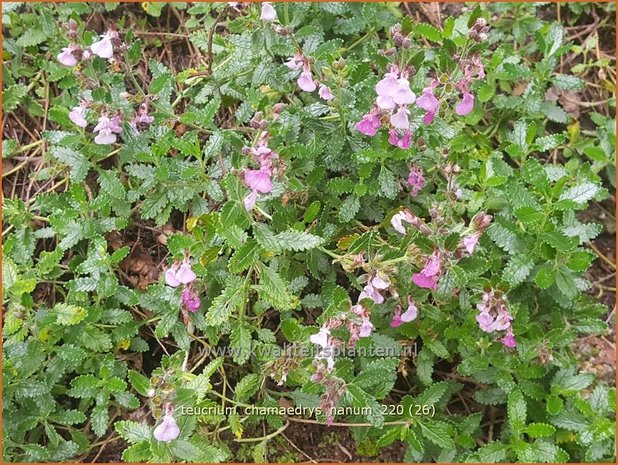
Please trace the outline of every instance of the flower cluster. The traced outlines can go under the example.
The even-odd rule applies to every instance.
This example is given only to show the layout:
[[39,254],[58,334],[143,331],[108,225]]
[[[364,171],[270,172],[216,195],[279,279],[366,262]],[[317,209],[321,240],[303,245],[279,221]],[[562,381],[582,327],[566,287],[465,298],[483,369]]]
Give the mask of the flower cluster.
[[302,52],[297,52],[284,63],[285,66],[292,70],[298,70],[302,68],[302,71],[297,80],[298,87],[306,92],[312,92],[318,89],[318,95],[323,99],[328,101],[334,99],[335,97],[328,86],[318,80],[314,79],[311,69],[311,59],[303,54]]
[[66,47],[65,46],[57,56],[58,61],[65,66],[72,67],[77,65],[79,61],[89,59],[94,55],[112,61],[115,53],[121,52],[126,47],[122,43],[116,30],[109,29],[102,35],[100,40],[95,42],[88,48],[82,49],[76,41],[77,35],[76,31],[77,25],[73,22],[69,22],[69,32],[68,36],[74,41]]
[[195,312],[200,308],[201,300],[191,285],[197,277],[186,257],[181,263],[175,262],[172,267],[168,268],[165,273],[165,280],[168,285],[175,288],[183,285],[181,296],[181,308],[184,321],[188,323],[188,312]]
[[425,179],[423,175],[423,169],[417,166],[411,167],[407,181],[408,185],[412,188],[410,193],[412,197],[416,197],[425,185],[426,183]]
[[393,64],[386,75],[378,82],[375,89],[377,94],[373,107],[356,125],[356,129],[365,135],[374,136],[382,125],[383,118],[389,128],[389,143],[403,149],[409,148],[411,144],[411,133],[409,119],[410,112],[408,106],[416,102],[416,97],[410,88],[410,84],[408,79],[409,71],[405,69],[401,70],[398,66]]
[[501,339],[502,344],[508,348],[513,348],[517,345],[511,325],[513,318],[508,309],[505,299],[500,292],[492,289],[483,293],[482,300],[477,306],[479,313],[476,317],[476,321],[478,322],[480,329],[486,332],[505,331],[505,335]]

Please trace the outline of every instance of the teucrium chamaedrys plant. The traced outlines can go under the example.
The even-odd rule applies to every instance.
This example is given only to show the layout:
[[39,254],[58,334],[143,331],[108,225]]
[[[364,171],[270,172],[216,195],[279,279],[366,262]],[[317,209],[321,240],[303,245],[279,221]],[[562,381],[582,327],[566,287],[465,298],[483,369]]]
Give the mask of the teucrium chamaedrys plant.
[[[310,422],[352,424],[355,440],[381,448],[402,440],[407,461],[592,461],[612,458],[614,390],[578,370],[569,346],[579,335],[606,331],[605,308],[588,295],[585,274],[595,256],[583,246],[601,231],[576,216],[590,201],[607,195],[597,168],[579,159],[561,165],[546,155],[551,150],[568,150],[567,112],[544,97],[548,89],[582,86],[576,77],[553,72],[568,49],[561,24],[539,21],[519,38],[494,25],[490,4],[444,20],[442,30],[402,15],[394,3],[175,4],[186,13],[190,42],[203,55],[205,70],[168,66],[146,53],[150,50],[122,20],[109,23],[99,36],[83,20],[90,6],[36,6],[33,12],[66,23],[64,32],[48,27],[58,41],[8,39],[12,58],[8,81],[9,110],[28,103],[17,79],[20,48],[45,59],[44,69],[64,91],[50,100],[49,120],[54,126],[44,132],[49,167],[40,176],[66,176],[66,191],[37,197],[33,203],[7,198],[3,215],[12,228],[4,243],[3,286],[7,310],[4,329],[5,457],[10,460],[67,460],[88,452],[92,440],[114,431],[128,443],[123,460],[217,462],[235,458],[231,442],[255,444],[253,460],[264,460],[274,439],[298,418],[277,409],[283,397],[313,413]],[[158,279],[133,287],[117,271],[133,249],[112,245],[112,235],[144,222],[178,228],[165,239],[169,254],[157,269]],[[486,405],[505,413],[496,436],[485,434]],[[60,293],[42,302],[32,297],[37,283],[54,283]],[[598,115],[600,147],[610,147],[616,136]],[[154,366],[142,370],[133,356],[156,354]],[[15,11],[8,12],[15,35],[24,34]],[[523,95],[512,91],[524,81]]]

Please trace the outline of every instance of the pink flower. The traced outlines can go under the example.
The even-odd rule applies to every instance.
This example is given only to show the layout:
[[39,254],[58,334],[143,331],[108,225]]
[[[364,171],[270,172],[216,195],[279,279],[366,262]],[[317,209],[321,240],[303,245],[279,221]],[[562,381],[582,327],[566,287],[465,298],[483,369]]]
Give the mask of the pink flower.
[[464,116],[468,114],[472,111],[474,104],[474,95],[469,92],[464,92],[462,100],[456,107],[455,110],[456,114],[460,116]]
[[121,116],[117,115],[110,119],[106,114],[102,114],[99,119],[97,124],[92,131],[98,133],[94,140],[96,144],[105,145],[116,142],[116,134],[121,133],[123,128],[119,125]]
[[408,116],[410,111],[405,107],[399,107],[396,113],[393,113],[390,118],[390,122],[394,128],[405,130],[409,129],[409,120]]
[[79,50],[79,46],[72,44],[67,47],[63,48],[61,52],[57,56],[58,61],[64,66],[71,67],[75,66],[78,62],[77,58],[73,54],[73,52]]
[[322,99],[327,100],[331,100],[335,98],[330,89],[326,85],[322,84],[321,83],[318,92],[318,94]]
[[383,303],[385,299],[379,291],[387,289],[390,285],[390,280],[383,278],[376,274],[369,277],[368,281],[363,290],[359,295],[359,301],[365,298],[371,299],[374,303],[379,304]]
[[197,277],[193,271],[190,264],[185,260],[180,266],[175,276],[178,281],[182,284],[188,284],[194,281]]
[[517,343],[514,336],[513,332],[509,329],[506,333],[506,334],[501,340],[502,344],[506,347],[508,348],[512,348],[516,347]]
[[406,311],[401,316],[402,323],[403,322],[408,322],[412,321],[416,319],[418,315],[418,310],[416,306],[414,301],[411,296],[408,296],[408,307]]
[[277,13],[273,6],[272,6],[270,2],[264,2],[262,3],[260,19],[266,21],[273,21],[277,19]]
[[433,120],[438,109],[440,104],[439,100],[434,96],[434,90],[438,83],[438,81],[434,80],[431,85],[423,89],[423,93],[416,101],[416,105],[420,108],[426,110],[427,112],[423,120],[424,124],[430,124]]
[[153,436],[159,441],[164,442],[168,442],[173,440],[177,438],[180,434],[180,430],[174,418],[172,413],[166,413],[161,424],[154,429]]
[[402,306],[398,305],[395,310],[395,312],[392,319],[390,323],[390,327],[395,328],[399,327],[403,324],[403,320],[401,318],[401,307]]
[[102,58],[107,59],[112,58],[114,50],[113,49],[112,38],[117,37],[117,32],[108,30],[105,34],[101,36],[101,40],[94,43],[89,47],[92,53]]
[[368,113],[363,116],[362,120],[358,122],[355,126],[358,131],[365,135],[374,137],[381,125],[380,120],[376,113],[373,111]]
[[479,325],[480,329],[486,332],[491,332],[492,330],[492,326],[494,322],[494,318],[488,313],[490,312],[481,312],[476,316],[476,320]]
[[187,286],[183,290],[181,296],[182,305],[188,310],[192,312],[196,312],[200,308],[201,302],[200,298]]
[[397,73],[391,72],[386,74],[384,78],[377,83],[376,88],[376,92],[378,95],[376,102],[379,107],[386,110],[393,109],[398,105],[406,105],[414,103],[416,97],[409,87],[409,81],[404,78],[397,79]]
[[245,182],[250,189],[257,192],[263,193],[267,193],[271,192],[272,188],[271,174],[269,170],[263,169],[258,170],[249,170],[245,171],[244,176]]
[[399,133],[396,129],[390,129],[389,134],[388,142],[393,145],[402,149],[408,149],[411,144],[411,131],[408,129],[404,131],[402,137],[399,137]]
[[434,290],[437,289],[437,283],[440,271],[440,257],[439,252],[434,252],[428,259],[423,269],[419,273],[415,273],[412,278],[413,282],[420,287]]
[[76,125],[80,127],[85,128],[88,124],[88,123],[85,117],[85,105],[80,105],[73,108],[69,114],[69,119]]
[[470,255],[472,255],[479,241],[480,237],[480,233],[479,232],[475,232],[466,236],[462,239],[462,244]]
[[420,191],[425,185],[425,181],[421,167],[414,167],[409,171],[409,176],[407,182],[412,188],[411,193],[413,197],[417,196]]
[[313,92],[317,87],[316,83],[313,79],[310,69],[305,69],[301,74],[297,81],[298,86],[304,91],[309,92]]

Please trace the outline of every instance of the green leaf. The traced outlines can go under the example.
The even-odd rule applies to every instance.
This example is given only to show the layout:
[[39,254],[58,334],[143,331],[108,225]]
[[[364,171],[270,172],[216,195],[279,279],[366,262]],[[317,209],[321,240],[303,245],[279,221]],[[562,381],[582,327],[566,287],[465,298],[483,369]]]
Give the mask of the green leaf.
[[27,87],[23,84],[13,84],[2,91],[2,107],[3,111],[7,112],[15,110],[19,105],[27,93]]
[[77,324],[85,318],[87,314],[86,310],[82,307],[68,304],[64,303],[60,303],[55,305],[51,312],[56,315],[56,322],[61,325],[68,326]]
[[520,431],[525,427],[527,414],[527,406],[521,391],[514,389],[509,394],[507,408],[509,425],[516,431]]
[[252,373],[243,377],[236,385],[234,391],[234,399],[237,401],[242,402],[250,398],[256,392],[259,387],[260,378],[257,373]]
[[447,423],[440,421],[419,421],[419,424],[424,437],[436,445],[443,448],[449,449],[456,447],[451,437],[451,428]]
[[128,379],[130,383],[139,394],[143,396],[148,396],[148,392],[150,388],[150,382],[148,378],[138,372],[134,370],[129,370],[128,375]]
[[235,312],[240,312],[245,303],[246,288],[242,281],[239,277],[228,281],[226,287],[220,295],[214,299],[206,315],[205,321],[208,326],[218,326],[228,321],[229,317]]
[[261,252],[261,248],[255,240],[249,240],[238,248],[230,258],[228,265],[229,270],[233,273],[240,273],[248,269],[258,261]]
[[261,263],[259,264],[260,278],[259,285],[253,286],[257,288],[261,298],[278,310],[288,310],[293,308],[298,304],[298,299],[290,293],[285,282],[275,270]]
[[85,178],[91,166],[90,162],[82,154],[71,148],[56,146],[52,146],[49,150],[50,155],[70,168],[70,177],[73,182],[78,183],[82,182]]
[[600,186],[598,184],[590,182],[584,182],[568,189],[561,194],[559,201],[571,201],[579,205],[583,205],[595,197],[600,190]]
[[436,43],[442,43],[442,33],[438,29],[431,25],[426,23],[415,23],[413,27],[415,34]]
[[509,262],[505,268],[503,274],[503,278],[513,287],[517,286],[527,278],[534,265],[531,257],[527,254],[522,253],[514,256]]
[[535,438],[548,437],[553,435],[556,431],[554,426],[544,423],[531,423],[525,428],[525,432],[531,437]]
[[152,437],[151,428],[145,423],[126,420],[115,422],[114,426],[116,431],[123,439],[132,444],[138,443],[144,441],[149,441]]

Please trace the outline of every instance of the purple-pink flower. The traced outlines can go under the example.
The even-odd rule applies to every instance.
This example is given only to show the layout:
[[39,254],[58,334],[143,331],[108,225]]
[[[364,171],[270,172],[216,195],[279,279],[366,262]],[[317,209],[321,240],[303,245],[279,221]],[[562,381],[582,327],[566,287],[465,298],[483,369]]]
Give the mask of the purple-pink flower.
[[462,100],[456,107],[455,110],[456,114],[460,116],[464,116],[468,114],[472,111],[474,104],[474,95],[469,92],[464,92]]
[[504,298],[494,290],[483,292],[482,301],[477,306],[479,312],[476,316],[476,320],[481,330],[485,332],[506,331],[505,335],[501,340],[502,344],[508,348],[512,348],[516,346],[516,342],[511,324],[513,318],[509,311]]
[[375,109],[370,112],[364,115],[362,119],[355,126],[358,131],[365,135],[370,136],[374,136],[377,132],[381,125],[380,119]]
[[411,189],[411,196],[415,197],[425,185],[425,179],[423,175],[423,171],[420,167],[416,166],[411,168],[408,178],[407,182]]
[[438,109],[440,105],[439,100],[435,97],[434,92],[435,89],[439,83],[437,80],[433,80],[429,86],[423,89],[422,95],[416,100],[416,104],[419,108],[423,109],[427,112],[424,117],[423,122],[426,124],[430,124],[433,120]]
[[420,287],[434,290],[437,289],[437,283],[441,270],[440,255],[439,251],[435,251],[427,260],[425,266],[419,273],[415,273],[412,277],[413,282]]
[[198,295],[192,290],[190,286],[185,286],[182,291],[181,298],[182,305],[190,312],[196,312],[200,307],[201,301]]
[[272,188],[271,174],[270,170],[266,169],[261,169],[259,170],[249,170],[245,171],[244,178],[246,185],[253,191],[261,193],[267,193],[271,192]]
[[411,131],[408,129],[404,130],[400,138],[400,135],[396,128],[389,131],[389,135],[388,142],[393,145],[402,149],[408,149],[411,144]]

